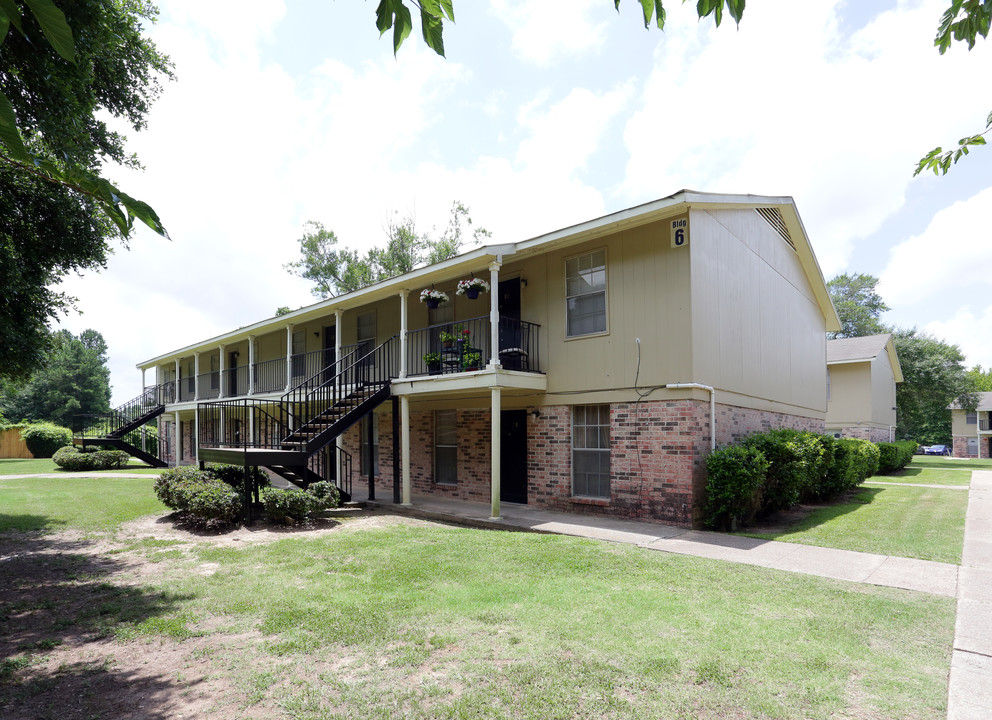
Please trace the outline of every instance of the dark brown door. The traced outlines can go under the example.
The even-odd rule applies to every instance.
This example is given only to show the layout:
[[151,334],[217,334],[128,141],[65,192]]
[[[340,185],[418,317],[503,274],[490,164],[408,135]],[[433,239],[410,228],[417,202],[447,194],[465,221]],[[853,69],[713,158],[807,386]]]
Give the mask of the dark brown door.
[[500,493],[501,501],[527,504],[527,429],[526,410],[507,410],[501,412],[501,453],[500,458],[501,472]]

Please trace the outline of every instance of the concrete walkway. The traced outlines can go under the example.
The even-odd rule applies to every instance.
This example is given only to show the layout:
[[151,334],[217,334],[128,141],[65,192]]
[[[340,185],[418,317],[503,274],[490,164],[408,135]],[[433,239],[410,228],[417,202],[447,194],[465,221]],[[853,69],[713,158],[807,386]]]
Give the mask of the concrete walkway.
[[629,544],[649,549],[734,562],[843,580],[905,589],[951,597],[957,596],[958,565],[735,536],[653,523],[583,516],[540,510],[524,505],[503,503],[501,520],[489,520],[490,505],[415,495],[412,507],[404,507],[380,500],[374,504],[398,513],[492,529],[514,529],[568,535]]
[[156,477],[150,473],[141,474],[135,473],[128,473],[125,471],[119,471],[107,470],[109,471],[91,472],[66,472],[26,474],[0,475],[0,480],[6,480],[26,478],[63,478],[67,477],[78,478],[103,478],[107,477],[140,478]]
[[957,615],[949,684],[948,705],[948,720],[987,720],[992,717],[992,471],[973,471],[966,518],[964,546],[957,593]]

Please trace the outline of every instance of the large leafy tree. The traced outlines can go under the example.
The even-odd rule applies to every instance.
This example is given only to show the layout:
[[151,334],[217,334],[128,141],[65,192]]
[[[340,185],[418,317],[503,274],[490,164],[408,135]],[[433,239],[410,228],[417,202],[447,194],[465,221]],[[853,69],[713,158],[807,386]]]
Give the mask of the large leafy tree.
[[[313,283],[312,292],[315,296],[323,298],[354,291],[377,282],[406,273],[419,266],[436,263],[458,254],[465,239],[465,234],[473,224],[467,207],[457,201],[452,204],[448,225],[441,231],[418,232],[414,217],[408,215],[402,219],[390,218],[385,228],[387,239],[386,246],[373,248],[363,255],[357,251],[339,246],[336,234],[316,221],[307,221],[304,226],[304,235],[299,239],[301,258],[284,266],[288,271]],[[471,228],[472,238],[479,243],[490,233],[482,227]]]
[[27,381],[19,383],[5,382],[0,387],[0,410],[10,419],[47,420],[70,428],[73,416],[79,414],[100,414],[109,412],[111,393],[106,342],[99,332],[88,328],[77,337],[68,331],[61,330],[53,334],[51,348],[45,358],[43,367],[35,371]]
[[915,329],[898,329],[893,332],[893,339],[905,382],[897,385],[898,439],[912,439],[923,444],[952,444],[950,414],[947,409],[951,403],[968,394],[972,387],[964,365],[965,358],[958,347],[944,342],[931,335]]
[[827,334],[832,338],[845,338],[871,335],[887,332],[880,319],[881,314],[889,309],[875,289],[880,279],[867,274],[844,274],[836,276],[828,282],[828,290],[841,322],[841,331]]
[[987,370],[983,369],[981,365],[977,365],[967,371],[967,375],[973,392],[992,392],[992,368]]
[[125,151],[125,138],[107,125],[107,117],[117,118],[136,130],[142,129],[151,104],[160,92],[160,77],[171,77],[171,64],[141,32],[142,23],[155,20],[156,8],[138,0],[79,0],[63,3],[65,15],[49,0],[0,0],[0,274],[5,292],[0,302],[0,377],[25,377],[44,355],[50,320],[71,306],[71,299],[49,288],[66,273],[103,266],[112,243],[127,236],[136,217],[165,234],[152,208],[130,197],[99,176],[107,163],[140,168],[137,158]]

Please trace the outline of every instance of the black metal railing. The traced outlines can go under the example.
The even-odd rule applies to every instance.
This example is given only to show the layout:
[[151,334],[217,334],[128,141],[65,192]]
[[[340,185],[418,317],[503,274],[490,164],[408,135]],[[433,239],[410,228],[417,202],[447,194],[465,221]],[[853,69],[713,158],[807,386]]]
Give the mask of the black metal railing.
[[283,447],[283,440],[289,432],[289,418],[285,408],[278,402],[247,399],[202,402],[198,404],[198,446],[240,449],[256,448],[279,449]]
[[[479,369],[487,365],[491,357],[491,324],[489,315],[460,321],[440,324],[408,332],[407,339],[407,375],[436,375],[456,373]],[[539,325],[510,318],[501,318],[498,325],[499,353],[499,363],[506,369],[540,372],[539,352]]]
[[979,422],[979,429],[984,432],[990,430],[990,419],[980,419]]
[[286,358],[282,357],[254,364],[254,390],[256,394],[285,391],[287,385]]
[[172,381],[148,387],[140,395],[104,414],[81,414],[73,417],[73,428],[74,437],[84,439],[88,437],[118,437],[130,431],[132,426],[160,406],[175,402],[176,383]]
[[193,376],[180,378],[178,382],[178,400],[181,402],[192,402],[196,397],[196,378]]
[[218,370],[213,372],[201,373],[198,377],[198,400],[218,398],[220,394],[220,374]]

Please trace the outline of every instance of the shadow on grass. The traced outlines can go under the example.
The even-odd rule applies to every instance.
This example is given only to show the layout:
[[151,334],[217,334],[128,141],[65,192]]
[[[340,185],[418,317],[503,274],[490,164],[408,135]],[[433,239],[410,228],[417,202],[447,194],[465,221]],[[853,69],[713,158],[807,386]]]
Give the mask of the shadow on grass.
[[57,531],[65,527],[65,521],[41,515],[0,513],[0,532],[16,531],[21,532],[44,531]]
[[[185,597],[174,593],[150,591],[140,587],[120,584],[116,577],[123,568],[122,561],[87,551],[87,543],[32,533],[27,534],[7,532],[0,541],[4,550],[0,558],[0,660],[0,708],[4,717],[56,717],[61,719],[103,717],[167,717],[156,712],[154,698],[174,682],[153,668],[136,676],[133,672],[117,669],[104,660],[92,661],[103,653],[92,652],[117,636],[130,637],[141,633],[142,623],[154,623],[174,612]],[[31,517],[36,524],[45,525],[45,518]]]
[[878,494],[885,492],[884,488],[860,487],[838,497],[833,503],[803,505],[796,509],[776,514],[765,519],[756,526],[737,533],[742,536],[770,540],[809,530],[864,507],[872,503]]

